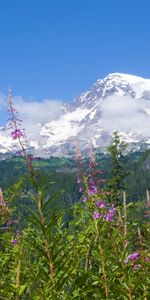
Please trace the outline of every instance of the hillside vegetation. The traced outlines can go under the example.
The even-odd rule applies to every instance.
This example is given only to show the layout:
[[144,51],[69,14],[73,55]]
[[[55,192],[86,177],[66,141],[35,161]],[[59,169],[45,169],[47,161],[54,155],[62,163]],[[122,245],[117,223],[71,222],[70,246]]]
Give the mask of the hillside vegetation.
[[150,174],[149,170],[150,152],[140,153],[135,153],[124,155],[125,145],[121,144],[117,133],[107,155],[97,153],[95,157],[91,151],[89,158],[83,159],[78,155],[77,161],[57,158],[51,158],[47,160],[31,160],[28,156],[20,158],[15,157],[9,160],[0,161],[1,173],[0,184],[4,193],[0,192],[0,215],[1,219],[0,228],[0,262],[1,268],[0,299],[17,300],[31,299],[35,300],[48,299],[57,300],[86,299],[141,299],[148,300],[150,293],[150,255],[149,251],[150,243],[150,217],[149,178]]

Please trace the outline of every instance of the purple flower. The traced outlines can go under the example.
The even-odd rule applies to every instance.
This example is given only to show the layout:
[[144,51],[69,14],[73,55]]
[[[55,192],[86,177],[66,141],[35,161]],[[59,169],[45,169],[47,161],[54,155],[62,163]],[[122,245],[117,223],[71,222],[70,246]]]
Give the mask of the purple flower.
[[97,188],[93,179],[94,178],[90,178],[89,183],[89,194],[91,194],[92,195],[97,193]]
[[90,178],[89,180],[90,184],[93,184],[94,186],[95,183],[93,178]]
[[104,219],[106,222],[110,222],[114,220],[114,219],[113,215],[112,215],[108,213],[108,215],[107,213],[104,217]]
[[109,207],[108,213],[104,216],[104,220],[107,222],[110,222],[114,220],[115,208],[113,205],[110,209]]
[[100,201],[99,201],[96,203],[97,207],[101,208],[100,209],[105,207],[106,206],[104,202]]
[[136,264],[133,266],[133,270],[139,270],[137,269],[141,268],[141,264]]
[[24,137],[24,133],[19,129],[15,129],[12,133],[11,131],[11,135],[13,139],[17,139],[23,137]]
[[16,245],[18,241],[16,240],[18,239],[15,239],[10,242],[14,245]]
[[97,193],[97,188],[95,186],[91,186],[89,190],[89,194],[92,195]]
[[100,212],[94,211],[93,216],[94,219],[98,219],[102,217],[101,216],[99,213]]
[[82,201],[85,202],[87,201],[87,196],[83,196]]
[[34,157],[32,155],[28,155],[27,160],[30,162],[34,160]]
[[115,213],[115,207],[112,206],[108,211],[108,214],[113,216]]
[[134,260],[135,261],[139,259],[140,257],[140,253],[138,252],[136,252],[128,256],[128,262],[130,260]]

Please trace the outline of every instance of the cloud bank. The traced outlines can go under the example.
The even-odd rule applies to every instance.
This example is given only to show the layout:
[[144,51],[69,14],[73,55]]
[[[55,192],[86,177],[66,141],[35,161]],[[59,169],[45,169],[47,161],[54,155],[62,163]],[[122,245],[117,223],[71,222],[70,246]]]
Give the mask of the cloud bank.
[[[150,100],[138,99],[131,98],[127,96],[117,96],[111,96],[106,98],[99,104],[98,109],[102,118],[102,122],[100,123],[100,127],[111,134],[116,130],[128,133],[133,132],[140,134],[146,137],[150,137]],[[20,97],[15,97],[14,100],[15,106],[20,116],[23,121],[23,127],[25,128],[27,139],[35,141],[41,141],[40,133],[41,129],[41,126],[54,120],[57,120],[64,113],[63,108],[63,102],[61,101],[45,99],[41,102],[35,101],[27,101]],[[6,109],[6,97],[0,94],[0,110],[1,116],[4,106]]]
[[142,134],[146,136],[150,136],[150,101],[142,99],[138,99],[130,98],[126,96],[122,97],[117,96],[113,96],[105,99],[100,105],[100,109],[102,113],[102,127],[107,131],[111,133],[115,130],[123,131],[127,132],[134,131]]
[[[14,97],[13,99],[15,108],[18,111],[19,117],[22,121],[22,125],[25,130],[28,139],[30,140],[30,139],[39,141],[40,137],[40,127],[47,122],[49,122],[53,120],[57,120],[61,115],[63,112],[63,105],[62,101],[58,100],[55,100],[45,99],[40,102],[36,101],[27,101],[25,100],[21,97]],[[7,98],[6,96],[0,93],[0,126],[5,126],[10,116],[9,115],[7,111],[8,107]]]
[[23,122],[23,127],[24,127],[27,134],[28,138],[37,139],[38,139],[40,131],[40,126],[44,124],[53,120],[57,120],[61,115],[63,111],[62,105],[61,101],[45,99],[44,100],[40,102],[34,101],[26,101],[20,97],[16,97],[14,100],[15,106]]

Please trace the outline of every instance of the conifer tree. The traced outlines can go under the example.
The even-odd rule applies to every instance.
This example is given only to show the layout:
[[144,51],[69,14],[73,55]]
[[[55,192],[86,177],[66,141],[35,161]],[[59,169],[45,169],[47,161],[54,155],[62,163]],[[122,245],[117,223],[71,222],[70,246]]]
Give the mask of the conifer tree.
[[128,174],[129,176],[129,172],[126,169],[126,163],[127,155],[126,157],[125,152],[127,145],[126,143],[120,141],[120,139],[118,131],[115,131],[113,135],[113,140],[111,145],[109,146],[108,151],[111,157],[112,165],[111,173],[111,177],[107,182],[110,193],[111,191],[110,197],[110,201],[117,205],[119,205],[124,202],[123,201],[123,193],[125,190],[125,179]]

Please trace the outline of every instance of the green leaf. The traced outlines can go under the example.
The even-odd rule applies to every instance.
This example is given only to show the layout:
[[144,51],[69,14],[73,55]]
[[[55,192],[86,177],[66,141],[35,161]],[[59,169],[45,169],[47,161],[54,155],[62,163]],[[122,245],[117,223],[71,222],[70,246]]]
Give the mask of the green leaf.
[[19,291],[19,295],[22,295],[25,290],[27,286],[26,284],[22,285],[21,284]]
[[46,201],[44,205],[43,204],[42,208],[43,213],[46,209],[47,210],[48,207],[51,203],[53,201],[64,192],[64,190],[60,190],[60,191],[55,193],[47,200]]

